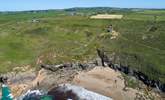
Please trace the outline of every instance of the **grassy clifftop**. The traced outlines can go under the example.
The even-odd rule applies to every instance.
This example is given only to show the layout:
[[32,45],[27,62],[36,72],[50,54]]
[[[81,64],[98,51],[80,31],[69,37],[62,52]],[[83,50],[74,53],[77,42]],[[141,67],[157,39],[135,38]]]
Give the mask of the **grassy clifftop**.
[[[15,67],[21,67],[27,65],[37,66],[38,59],[44,63],[58,63],[67,62],[82,61],[87,59],[91,59],[96,56],[95,48],[102,47],[110,53],[115,53],[120,59],[120,63],[124,64],[137,69],[147,74],[151,78],[158,79],[165,83],[165,61],[165,32],[164,34],[165,19],[164,10],[159,11],[146,10],[148,11],[123,12],[124,18],[120,20],[99,20],[91,19],[85,15],[87,11],[85,13],[80,10],[77,16],[75,13],[73,16],[73,11],[54,11],[29,13],[25,12],[19,13],[0,14],[0,73],[9,71]],[[115,30],[120,33],[116,39],[104,38],[99,37],[101,33],[106,33],[106,27],[110,24],[112,24]],[[156,30],[149,30],[153,27],[156,27]],[[154,21],[157,15],[156,24]],[[92,12],[90,11],[88,14]]]

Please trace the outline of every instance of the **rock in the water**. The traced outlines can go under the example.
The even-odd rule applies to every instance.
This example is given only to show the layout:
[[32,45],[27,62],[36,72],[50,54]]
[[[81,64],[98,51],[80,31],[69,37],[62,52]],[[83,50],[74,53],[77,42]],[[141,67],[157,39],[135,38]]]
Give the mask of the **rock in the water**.
[[85,89],[81,87],[68,84],[63,84],[59,86],[54,88],[48,92],[48,96],[49,95],[53,96],[54,99],[52,100],[69,100],[67,99],[76,100],[112,100],[111,98],[101,95]]

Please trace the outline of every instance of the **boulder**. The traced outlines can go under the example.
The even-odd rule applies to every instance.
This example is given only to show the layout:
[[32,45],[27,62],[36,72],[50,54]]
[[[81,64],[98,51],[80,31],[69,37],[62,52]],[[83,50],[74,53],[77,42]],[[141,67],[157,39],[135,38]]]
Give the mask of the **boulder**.
[[49,95],[53,97],[53,100],[113,100],[110,98],[97,93],[87,90],[82,87],[77,86],[69,84],[62,84],[60,85],[59,86],[52,89],[48,92],[48,96]]
[[72,67],[72,64],[65,64],[53,65],[49,65],[43,64],[42,63],[41,68],[43,68],[47,70],[53,71],[54,72],[60,69],[68,67]]

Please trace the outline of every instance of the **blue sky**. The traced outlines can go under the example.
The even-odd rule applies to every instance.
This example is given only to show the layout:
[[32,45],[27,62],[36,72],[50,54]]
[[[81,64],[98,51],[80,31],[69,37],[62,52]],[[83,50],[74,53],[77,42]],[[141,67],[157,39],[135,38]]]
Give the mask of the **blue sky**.
[[33,10],[50,9],[59,9],[63,8],[80,7],[113,7],[130,8],[165,8],[165,0],[0,0],[0,11],[14,11],[29,10]]

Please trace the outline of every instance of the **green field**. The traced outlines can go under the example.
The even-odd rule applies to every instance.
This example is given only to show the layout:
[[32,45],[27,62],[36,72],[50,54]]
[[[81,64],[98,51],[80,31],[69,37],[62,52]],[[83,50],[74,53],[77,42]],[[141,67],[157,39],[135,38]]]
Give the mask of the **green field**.
[[[40,57],[43,63],[50,64],[57,64],[65,62],[83,61],[93,59],[96,55],[96,48],[104,48],[109,54],[114,53],[121,60],[116,60],[115,62],[137,69],[148,75],[151,79],[155,79],[160,80],[165,83],[165,31],[165,10],[161,10],[129,11],[113,11],[113,13],[122,14],[124,15],[124,18],[120,20],[101,20],[89,19],[89,15],[94,12],[98,14],[97,10],[92,11],[82,9],[84,11],[78,10],[77,14],[73,15],[69,14],[74,11],[59,11],[35,12],[26,12],[4,13],[0,13],[0,72],[3,73],[9,71],[15,67],[21,67],[27,65],[31,65],[32,67],[36,67],[37,59]],[[120,33],[120,34],[117,38],[112,40],[109,38],[99,38],[100,34],[106,33],[106,28],[109,24],[113,24],[114,30]],[[157,28],[157,29],[153,31],[148,30],[153,26]],[[155,23],[155,16],[157,16]],[[38,20],[35,22],[32,20]]]

